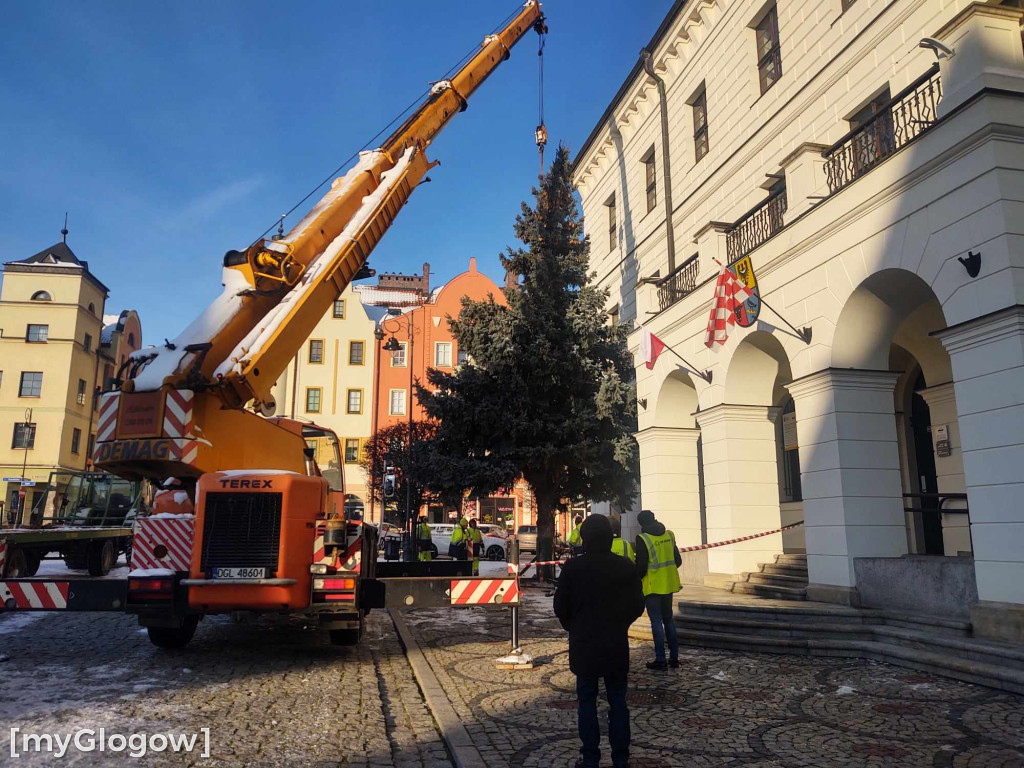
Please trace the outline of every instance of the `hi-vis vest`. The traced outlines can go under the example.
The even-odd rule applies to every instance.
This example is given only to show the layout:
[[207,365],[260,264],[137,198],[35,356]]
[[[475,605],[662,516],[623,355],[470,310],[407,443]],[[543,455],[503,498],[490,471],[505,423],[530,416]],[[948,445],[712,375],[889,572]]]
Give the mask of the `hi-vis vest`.
[[580,546],[582,543],[582,539],[580,530],[580,526],[576,526],[570,533],[568,539],[568,543],[572,546]]
[[633,548],[630,543],[619,537],[615,537],[612,542],[611,551],[613,553],[626,558],[632,562],[635,562]]
[[417,532],[419,540],[424,541],[431,541],[432,537],[432,532],[428,524],[424,523],[418,525]]
[[665,595],[677,592],[682,588],[675,560],[676,545],[673,533],[667,530],[663,535],[653,536],[645,533],[641,534],[648,550],[648,564],[647,571],[642,580],[643,591],[645,596],[653,594]]

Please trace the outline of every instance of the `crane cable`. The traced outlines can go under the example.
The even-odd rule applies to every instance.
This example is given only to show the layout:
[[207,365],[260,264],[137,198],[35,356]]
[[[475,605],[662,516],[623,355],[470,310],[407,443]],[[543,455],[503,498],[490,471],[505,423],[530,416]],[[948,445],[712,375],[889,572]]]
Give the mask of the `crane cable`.
[[535,131],[535,140],[538,147],[540,175],[543,176],[545,167],[544,160],[545,147],[548,139],[544,118],[544,50],[546,41],[547,27],[543,15],[536,23],[535,28],[538,33],[538,82],[539,116],[538,125]]

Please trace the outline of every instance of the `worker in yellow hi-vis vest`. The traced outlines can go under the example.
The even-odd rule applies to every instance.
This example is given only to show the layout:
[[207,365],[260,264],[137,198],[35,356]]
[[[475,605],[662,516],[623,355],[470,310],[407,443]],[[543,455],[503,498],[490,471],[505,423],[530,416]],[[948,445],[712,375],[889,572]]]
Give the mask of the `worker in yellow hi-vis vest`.
[[483,548],[483,538],[482,533],[478,528],[476,519],[469,520],[469,545],[471,550],[472,564],[472,575],[479,575],[479,569],[480,559]]
[[[672,596],[681,589],[678,568],[683,563],[672,532],[667,530],[649,510],[642,510],[637,517],[642,532],[636,537],[636,569],[641,577],[647,612],[651,624],[655,650],[655,659],[647,663],[647,669],[660,670],[678,667],[678,643],[672,605]],[[666,661],[665,645],[667,641],[670,656]]]
[[430,562],[432,559],[432,532],[430,528],[425,515],[420,515],[416,531],[418,558],[420,562]]
[[611,550],[613,554],[616,554],[627,559],[632,562],[635,562],[635,557],[632,545],[621,537],[621,520],[616,518],[615,519],[609,518],[613,535]]
[[576,556],[582,554],[583,548],[583,544],[580,529],[583,519],[581,515],[577,514],[574,518],[574,526],[567,539],[567,543],[570,548],[570,552],[571,556]]
[[450,541],[448,555],[456,560],[464,560],[468,559],[468,548],[469,544],[468,521],[464,516],[454,528]]

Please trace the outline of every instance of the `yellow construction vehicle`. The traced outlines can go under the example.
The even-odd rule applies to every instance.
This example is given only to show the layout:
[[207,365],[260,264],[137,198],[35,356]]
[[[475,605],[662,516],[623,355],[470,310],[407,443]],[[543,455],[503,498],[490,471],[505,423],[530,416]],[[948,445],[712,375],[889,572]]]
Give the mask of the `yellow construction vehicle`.
[[[337,439],[326,429],[276,416],[271,389],[321,317],[364,266],[368,256],[431,166],[426,151],[435,137],[528,31],[547,32],[539,1],[529,0],[498,33],[486,36],[479,51],[450,78],[435,83],[426,99],[377,150],[362,153],[356,166],[335,181],[328,192],[289,232],[224,255],[221,295],[173,341],[134,353],[119,374],[120,388],[101,395],[94,458],[97,467],[129,479],[176,477],[194,504],[195,514],[157,514],[137,521],[133,543],[133,569],[127,581],[127,603],[158,646],[179,647],[189,641],[202,614],[222,612],[308,612],[339,642],[357,641],[365,609],[386,602],[376,572],[376,544],[372,528],[333,508],[331,490],[306,444],[312,438]],[[406,604],[433,595],[470,605],[469,594],[485,595],[491,605],[518,601],[518,585],[513,579],[481,590],[454,583],[429,583],[395,589]]]

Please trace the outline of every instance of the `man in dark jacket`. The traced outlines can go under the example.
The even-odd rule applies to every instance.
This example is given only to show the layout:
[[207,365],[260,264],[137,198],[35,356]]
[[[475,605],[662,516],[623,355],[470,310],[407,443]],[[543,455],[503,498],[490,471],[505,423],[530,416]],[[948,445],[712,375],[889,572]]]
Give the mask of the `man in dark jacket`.
[[[678,569],[683,562],[672,531],[667,531],[664,525],[657,521],[650,510],[643,510],[636,516],[642,532],[636,537],[635,550],[637,572],[641,579],[655,647],[655,659],[647,663],[647,668],[653,670],[665,670],[670,666],[674,668],[678,667],[678,642],[672,604],[673,595],[681,589]],[[666,661],[665,648],[667,640],[669,657]]]
[[561,624],[569,633],[569,668],[577,676],[578,722],[582,758],[576,768],[596,768],[600,760],[600,732],[597,714],[598,680],[604,678],[609,707],[609,739],[614,767],[624,768],[628,765],[630,736],[629,714],[626,700],[629,653],[627,633],[630,625],[644,612],[644,602],[640,576],[631,562],[611,552],[612,532],[607,517],[593,514],[582,523],[581,532],[584,554],[568,561],[562,568],[554,601],[554,611]]

